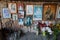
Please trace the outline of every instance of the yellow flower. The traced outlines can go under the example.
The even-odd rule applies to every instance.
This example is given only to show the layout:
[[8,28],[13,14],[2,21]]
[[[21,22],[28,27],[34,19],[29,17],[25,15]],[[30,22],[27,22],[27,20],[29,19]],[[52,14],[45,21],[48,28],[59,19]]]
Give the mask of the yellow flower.
[[56,26],[60,26],[58,23]]

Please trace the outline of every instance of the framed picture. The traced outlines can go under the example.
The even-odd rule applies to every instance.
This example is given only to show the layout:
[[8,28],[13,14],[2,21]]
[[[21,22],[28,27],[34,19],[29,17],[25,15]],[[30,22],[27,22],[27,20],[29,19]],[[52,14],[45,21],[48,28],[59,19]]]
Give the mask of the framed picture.
[[3,8],[3,18],[11,18],[11,14],[8,8]]
[[18,7],[18,14],[20,10],[24,10],[24,4],[19,2],[17,5]]
[[11,13],[17,13],[17,10],[16,3],[8,3],[8,7]]
[[18,18],[17,14],[12,14],[12,19],[14,20],[18,20]]
[[42,14],[43,6],[41,5],[34,5],[34,9],[33,20],[42,20]]
[[30,15],[31,16],[26,16],[25,20],[25,24],[24,22],[25,26],[31,26],[32,24],[32,16]]
[[24,15],[24,11],[21,10],[17,13]]
[[2,26],[1,27],[1,22],[0,25],[0,30]]
[[60,19],[60,4],[58,7],[57,5],[57,9],[56,18],[59,19]]
[[24,25],[24,18],[19,18],[18,21],[19,26],[20,25]]
[[26,5],[26,15],[33,15],[33,5]]
[[20,13],[18,13],[18,18],[24,18],[24,11],[20,11]]
[[46,4],[45,6],[44,4],[44,9],[43,20],[55,20],[56,9],[56,5],[54,4]]

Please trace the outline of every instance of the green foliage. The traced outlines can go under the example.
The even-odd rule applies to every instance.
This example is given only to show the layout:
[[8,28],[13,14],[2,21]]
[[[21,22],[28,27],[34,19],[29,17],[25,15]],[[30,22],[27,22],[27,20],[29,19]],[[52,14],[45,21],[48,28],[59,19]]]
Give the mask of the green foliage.
[[57,28],[55,24],[53,28],[52,27],[54,35],[54,40],[56,40],[57,36],[60,31],[58,28],[58,26]]

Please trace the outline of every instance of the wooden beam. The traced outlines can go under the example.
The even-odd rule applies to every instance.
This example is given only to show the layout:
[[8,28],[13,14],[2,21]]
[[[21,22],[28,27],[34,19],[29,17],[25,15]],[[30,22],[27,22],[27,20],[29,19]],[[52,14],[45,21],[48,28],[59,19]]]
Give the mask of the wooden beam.
[[28,2],[26,1],[33,2],[60,2],[60,0],[9,0],[12,1],[25,1]]

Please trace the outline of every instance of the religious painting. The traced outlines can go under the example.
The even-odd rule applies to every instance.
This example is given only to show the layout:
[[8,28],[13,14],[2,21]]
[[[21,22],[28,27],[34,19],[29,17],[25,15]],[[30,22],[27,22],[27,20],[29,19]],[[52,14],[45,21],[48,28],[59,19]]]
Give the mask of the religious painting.
[[25,24],[24,22],[25,26],[31,26],[32,24],[32,15],[28,15],[30,16],[26,16],[25,20]]
[[18,1],[17,7],[18,5],[18,12],[19,14],[22,9],[23,12],[24,8],[24,4],[19,2]]
[[18,18],[24,18],[24,11],[20,11],[18,14]]
[[18,18],[17,14],[12,14],[12,19],[14,20],[18,20]]
[[44,5],[44,11],[43,16],[43,20],[55,20],[55,16],[56,10],[56,5],[54,4],[48,4]]
[[16,3],[8,3],[8,7],[11,13],[17,13],[17,10]]
[[42,14],[43,6],[41,5],[34,5],[34,9],[33,20],[42,20]]
[[56,18],[59,19],[60,19],[60,5],[58,5],[57,8]]
[[26,5],[26,15],[33,15],[33,5]]
[[3,8],[3,18],[11,18],[11,14],[8,8]]
[[24,25],[24,18],[19,18],[18,21],[19,26],[20,25]]

